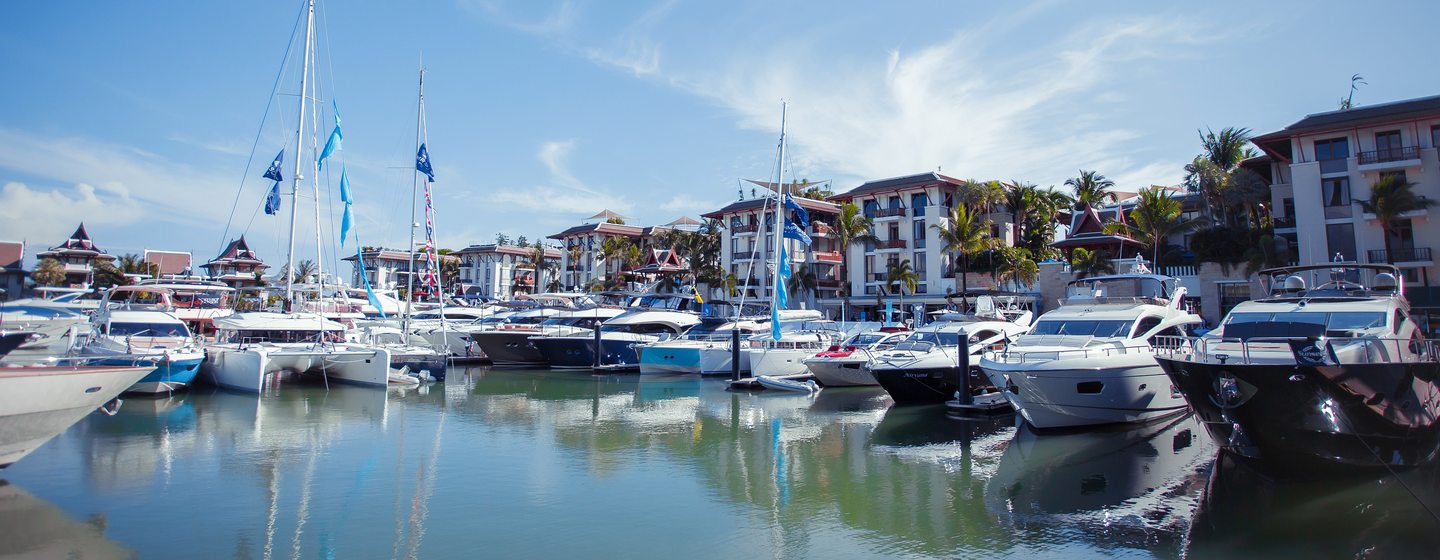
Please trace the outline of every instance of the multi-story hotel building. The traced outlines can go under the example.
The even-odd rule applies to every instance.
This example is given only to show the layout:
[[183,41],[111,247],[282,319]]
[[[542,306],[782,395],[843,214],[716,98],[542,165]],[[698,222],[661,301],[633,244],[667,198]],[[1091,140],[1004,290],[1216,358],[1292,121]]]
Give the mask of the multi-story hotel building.
[[[722,221],[725,227],[721,240],[721,264],[727,274],[733,274],[737,280],[737,289],[748,299],[767,299],[773,296],[770,285],[774,275],[775,217],[774,197],[762,197],[738,201],[701,216]],[[838,274],[841,254],[831,226],[840,208],[832,203],[795,196],[794,201],[809,212],[811,224],[807,233],[813,241],[808,250],[799,241],[785,239],[794,274],[813,274],[815,278],[815,291],[794,294],[792,307],[799,307],[798,302],[805,302],[808,307],[815,308],[816,300],[835,299],[840,285]]]
[[1422,307],[1440,304],[1432,285],[1439,280],[1430,240],[1440,239],[1440,223],[1429,221],[1429,212],[1440,212],[1440,208],[1423,209],[1404,214],[1401,226],[1390,235],[1389,253],[1386,249],[1385,233],[1375,215],[1364,212],[1356,201],[1371,199],[1370,187],[1387,175],[1398,175],[1412,184],[1414,193],[1431,201],[1440,199],[1440,159],[1436,159],[1440,138],[1440,96],[1312,114],[1279,131],[1259,136],[1253,140],[1271,159],[1272,198],[1277,235],[1291,240],[1300,264],[1322,263],[1337,260],[1364,263],[1393,263],[1402,270],[1411,302]]
[[[534,247],[522,247],[514,245],[483,244],[470,246],[449,255],[460,259],[460,281],[467,295],[479,295],[500,299],[509,300],[517,294],[526,294],[544,291],[556,272],[548,272],[538,277],[531,261],[534,253]],[[557,249],[545,247],[545,260],[560,267],[563,253]]]

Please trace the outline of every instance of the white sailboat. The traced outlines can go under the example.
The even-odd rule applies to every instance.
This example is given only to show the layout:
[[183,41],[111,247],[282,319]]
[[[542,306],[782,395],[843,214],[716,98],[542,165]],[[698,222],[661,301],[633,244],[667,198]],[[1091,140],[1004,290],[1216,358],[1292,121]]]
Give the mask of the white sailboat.
[[[217,342],[206,347],[207,360],[201,370],[206,379],[219,386],[247,392],[258,392],[270,382],[285,374],[315,374],[328,385],[330,381],[384,388],[389,382],[390,353],[382,348],[344,342],[344,325],[328,320],[320,313],[295,313],[294,258],[295,229],[300,190],[306,158],[302,157],[308,117],[315,118],[307,111],[319,111],[313,105],[316,98],[315,86],[310,79],[314,50],[315,13],[314,0],[307,0],[302,72],[291,196],[292,200],[283,312],[242,313],[215,320]],[[315,201],[316,251],[321,250],[318,177],[311,177],[311,186]],[[317,149],[312,135],[310,164],[318,170],[322,155]],[[271,170],[278,171],[279,157]],[[338,120],[333,137],[338,137]]]

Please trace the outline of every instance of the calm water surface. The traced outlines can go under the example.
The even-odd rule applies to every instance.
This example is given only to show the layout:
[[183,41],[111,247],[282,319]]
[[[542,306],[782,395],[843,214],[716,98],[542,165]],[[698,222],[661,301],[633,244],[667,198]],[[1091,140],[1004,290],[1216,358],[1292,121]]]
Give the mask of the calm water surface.
[[723,381],[473,368],[452,371],[450,382],[406,391],[290,386],[262,397],[204,390],[163,400],[128,398],[118,416],[93,415],[5,472],[0,492],[0,556],[192,558],[582,557],[627,558],[1234,557],[1238,556],[1433,557],[1440,544],[1440,526],[1416,497],[1440,507],[1440,484],[1432,471],[1319,483],[1276,483],[1216,454],[1197,423],[1183,417],[1133,429],[1039,436],[1014,426],[1013,415],[982,422],[948,419],[940,406],[893,407],[881,389],[831,388],[816,395],[727,393]]

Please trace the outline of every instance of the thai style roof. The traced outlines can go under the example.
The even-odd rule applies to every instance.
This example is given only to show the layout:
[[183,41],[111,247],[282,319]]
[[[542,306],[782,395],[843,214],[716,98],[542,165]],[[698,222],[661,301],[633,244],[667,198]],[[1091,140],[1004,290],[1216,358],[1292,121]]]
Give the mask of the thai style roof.
[[674,250],[650,249],[648,253],[646,263],[631,272],[648,274],[670,272],[678,272],[688,270],[687,264]]
[[869,181],[849,191],[831,197],[832,200],[849,201],[859,196],[896,191],[908,188],[918,188],[938,184],[946,184],[957,186],[964,184],[964,180],[951,177],[935,172],[927,172],[919,174]]
[[96,247],[82,222],[65,242],[37,255],[42,258],[68,254],[74,255],[79,254],[103,260],[114,260],[115,257]]
[[208,270],[213,267],[240,264],[254,264],[255,268],[263,270],[270,267],[260,260],[254,251],[250,249],[243,235],[239,239],[231,241],[221,253],[216,258],[200,266]]
[[[718,210],[701,214],[706,218],[720,218],[726,215],[757,210],[763,207],[768,199],[764,198],[753,198],[751,199],[734,202]],[[800,197],[794,197],[796,203],[810,212],[818,212],[826,214],[839,214],[839,206],[833,203]]]

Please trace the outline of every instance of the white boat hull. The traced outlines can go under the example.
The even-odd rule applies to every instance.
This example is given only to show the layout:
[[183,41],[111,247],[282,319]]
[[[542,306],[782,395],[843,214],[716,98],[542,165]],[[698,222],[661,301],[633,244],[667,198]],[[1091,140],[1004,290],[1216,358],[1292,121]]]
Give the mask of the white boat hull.
[[207,359],[201,370],[207,380],[220,387],[247,392],[260,392],[268,380],[286,373],[305,373],[323,375],[328,381],[374,387],[386,387],[389,383],[390,354],[386,349],[346,346],[318,348],[310,345],[253,344],[240,348],[213,346],[207,349]]
[[750,350],[750,370],[754,376],[777,376],[803,374],[809,371],[804,361],[824,349],[822,348],[794,349],[759,348]]
[[156,368],[152,367],[116,367],[48,368],[0,368],[0,468],[13,464],[87,415],[116,396]]
[[868,356],[862,357],[832,358],[812,358],[804,362],[807,368],[820,384],[827,387],[846,386],[875,386],[879,384],[865,366],[869,361]]
[[1187,404],[1179,393],[1173,390],[1169,379],[1150,354],[1133,354],[1122,359],[1107,358],[1105,368],[1093,367],[1084,360],[1064,360],[1035,364],[1000,364],[988,361],[982,362],[981,368],[1028,423],[1040,429],[1143,422],[1187,410]]

